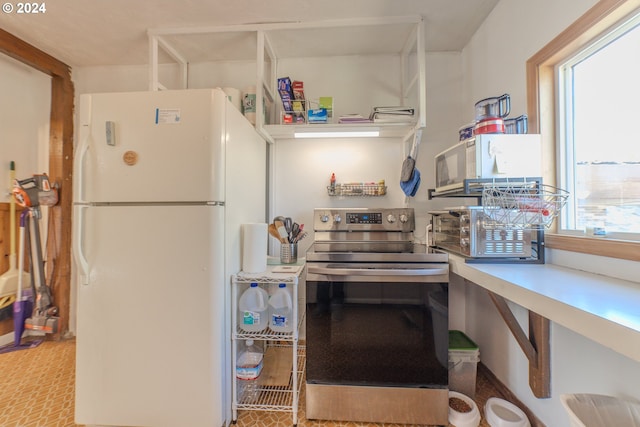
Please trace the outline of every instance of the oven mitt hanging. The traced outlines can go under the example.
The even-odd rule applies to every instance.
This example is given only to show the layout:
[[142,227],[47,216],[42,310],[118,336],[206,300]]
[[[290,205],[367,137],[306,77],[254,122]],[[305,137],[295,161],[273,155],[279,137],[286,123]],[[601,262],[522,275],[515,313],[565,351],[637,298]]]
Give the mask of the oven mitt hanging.
[[420,174],[419,169],[413,168],[413,173],[411,179],[408,181],[400,181],[400,186],[404,193],[408,196],[412,197],[416,194],[420,184]]
[[410,156],[408,156],[404,161],[402,165],[401,176],[401,182],[408,182],[412,179],[415,166],[415,159],[414,159]]

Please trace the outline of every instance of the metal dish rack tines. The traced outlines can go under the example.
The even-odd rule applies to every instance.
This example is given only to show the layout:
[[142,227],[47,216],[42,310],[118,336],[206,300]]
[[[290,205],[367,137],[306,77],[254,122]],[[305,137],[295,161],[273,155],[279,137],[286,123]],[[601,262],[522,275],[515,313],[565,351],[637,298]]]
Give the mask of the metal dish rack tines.
[[485,225],[498,228],[540,229],[549,227],[565,205],[569,196],[568,192],[553,186],[524,181],[522,182],[495,182],[484,184],[482,194],[483,211],[487,218]]
[[371,184],[337,184],[334,186],[327,186],[327,191],[329,196],[358,196],[362,197],[373,196],[382,196],[386,195],[387,189],[386,185],[373,183]]

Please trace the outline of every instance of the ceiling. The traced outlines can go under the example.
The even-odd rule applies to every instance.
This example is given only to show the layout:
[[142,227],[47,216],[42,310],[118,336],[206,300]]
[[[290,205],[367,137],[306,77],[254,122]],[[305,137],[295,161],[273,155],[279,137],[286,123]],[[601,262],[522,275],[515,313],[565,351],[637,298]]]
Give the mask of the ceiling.
[[[467,44],[471,37],[499,0],[324,0],[320,1],[300,0],[179,0],[56,0],[45,2],[46,12],[35,14],[0,13],[0,28],[5,30],[73,67],[146,64],[149,60],[147,30],[180,27],[213,26],[282,22],[309,22],[355,18],[395,17],[421,15],[425,22],[425,44],[427,52],[460,51]],[[323,35],[325,46],[339,46],[346,36],[342,31]],[[371,28],[371,35],[384,39]]]

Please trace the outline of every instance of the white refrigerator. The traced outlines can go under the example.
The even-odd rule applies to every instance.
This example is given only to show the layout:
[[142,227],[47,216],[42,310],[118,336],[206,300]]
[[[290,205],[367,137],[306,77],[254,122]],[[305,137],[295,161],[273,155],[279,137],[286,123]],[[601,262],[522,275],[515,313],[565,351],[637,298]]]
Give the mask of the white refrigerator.
[[230,276],[241,269],[241,223],[266,222],[266,143],[238,110],[227,99],[220,89],[94,94],[80,96],[79,139],[74,158],[74,198],[73,243],[77,289],[76,388],[75,422],[84,425],[176,427],[222,426],[231,417]]

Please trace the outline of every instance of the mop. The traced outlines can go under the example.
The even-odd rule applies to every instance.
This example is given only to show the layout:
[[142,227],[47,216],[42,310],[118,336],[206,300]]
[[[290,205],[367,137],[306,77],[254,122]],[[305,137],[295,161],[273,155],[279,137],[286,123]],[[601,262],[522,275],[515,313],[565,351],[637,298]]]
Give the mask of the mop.
[[[33,310],[33,301],[28,297],[23,296],[22,287],[23,289],[23,275],[19,274],[16,298],[13,307],[14,335],[14,343],[0,348],[0,354],[21,350],[33,348],[40,344],[43,340],[37,340],[31,341],[21,344],[22,335],[25,329],[25,323],[27,318],[31,317]],[[24,210],[21,214],[20,219],[19,248],[20,246],[19,265],[19,271],[23,271],[24,267],[24,259],[25,229],[27,217],[30,216],[30,210]]]

